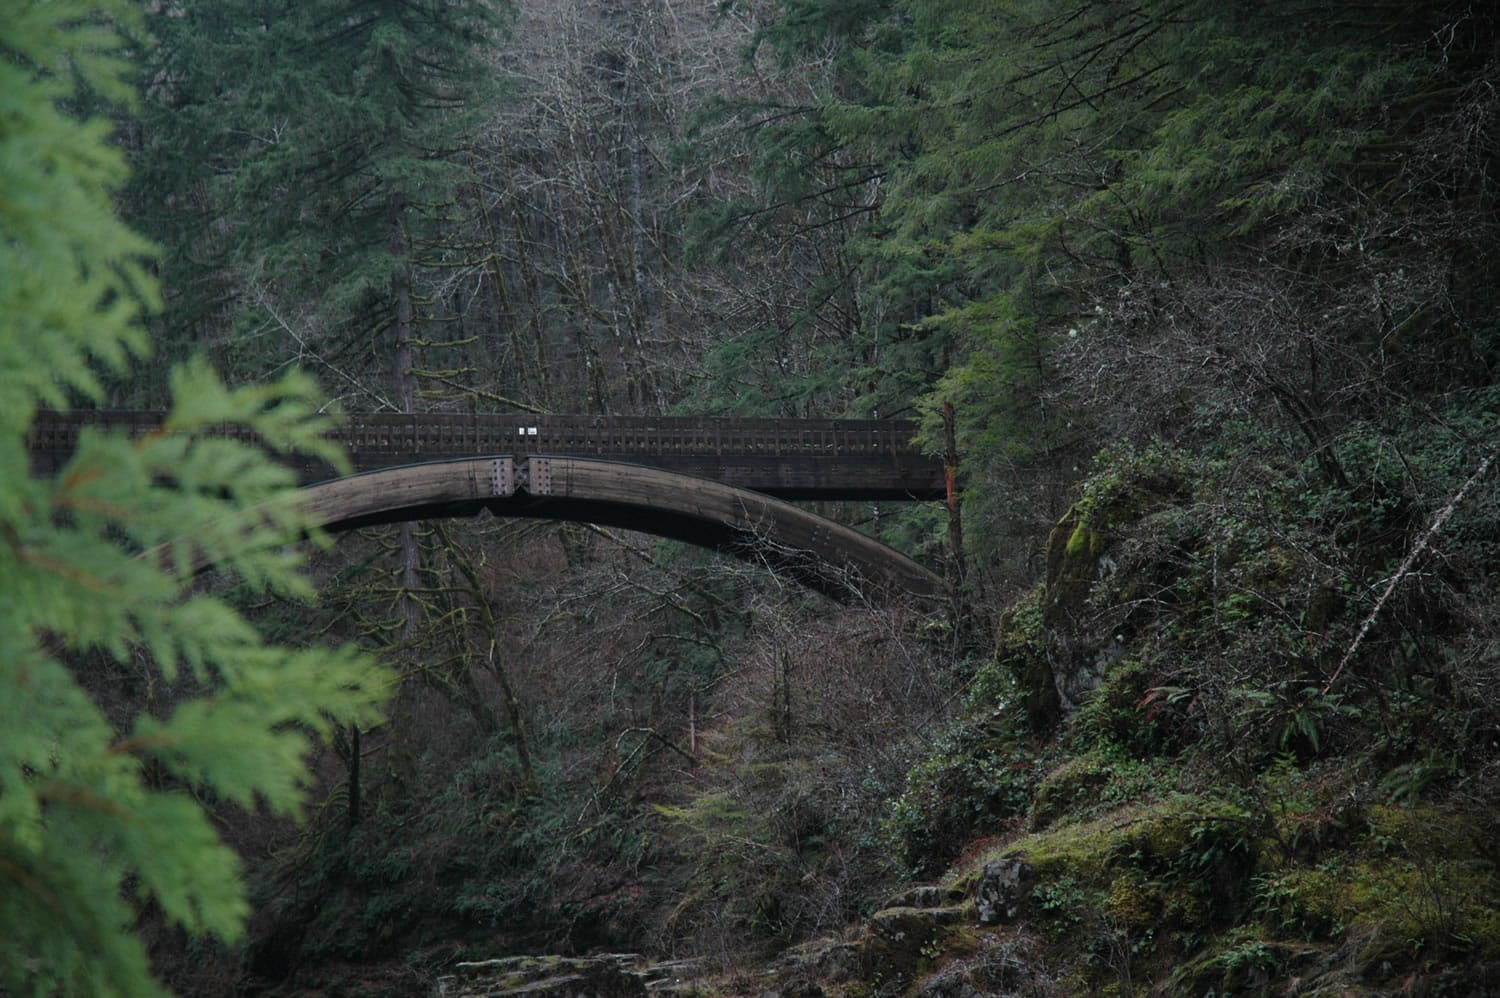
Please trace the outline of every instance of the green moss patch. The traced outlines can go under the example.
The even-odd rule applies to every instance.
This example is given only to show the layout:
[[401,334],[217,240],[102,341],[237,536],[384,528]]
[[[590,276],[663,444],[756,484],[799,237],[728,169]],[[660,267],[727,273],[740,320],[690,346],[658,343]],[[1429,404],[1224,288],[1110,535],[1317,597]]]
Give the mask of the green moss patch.
[[1267,925],[1274,930],[1311,939],[1361,938],[1364,963],[1424,955],[1500,957],[1500,882],[1486,848],[1483,831],[1471,821],[1430,807],[1406,808],[1383,806],[1369,809],[1364,832],[1345,850],[1331,853],[1316,865],[1292,865],[1263,875],[1256,885]]
[[1221,802],[1184,794],[1150,806],[1124,805],[1089,820],[1060,823],[1012,842],[1001,854],[1020,859],[1033,869],[1037,885],[1033,893],[1034,917],[1060,928],[1075,924],[1113,924],[1134,931],[1173,929],[1196,936],[1231,918],[1246,898],[1255,866],[1256,844],[1243,813]]
[[1124,754],[1110,746],[1104,746],[1066,760],[1046,774],[1036,786],[1030,816],[1032,830],[1042,830],[1064,815],[1082,818],[1129,803],[1147,802],[1168,796],[1177,774],[1169,764],[1138,759]]

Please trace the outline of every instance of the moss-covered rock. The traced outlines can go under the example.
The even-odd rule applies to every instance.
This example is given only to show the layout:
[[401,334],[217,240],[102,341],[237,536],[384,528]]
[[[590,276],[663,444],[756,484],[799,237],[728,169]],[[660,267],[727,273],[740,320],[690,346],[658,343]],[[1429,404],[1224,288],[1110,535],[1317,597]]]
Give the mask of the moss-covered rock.
[[786,979],[798,978],[815,980],[824,984],[842,984],[859,978],[864,966],[863,950],[859,943],[837,938],[820,938],[793,947],[784,953],[778,963],[778,969]]
[[1099,527],[1089,525],[1087,509],[1076,504],[1054,526],[1049,534],[1046,552],[1046,621],[1049,626],[1059,626],[1067,623],[1070,617],[1085,605],[1091,588],[1099,574],[1100,560],[1109,544],[1107,536]]
[[998,622],[995,655],[996,668],[1012,680],[1016,699],[1031,730],[1041,732],[1051,731],[1063,715],[1063,708],[1048,657],[1049,638],[1043,620],[1044,588],[1039,587],[1004,613]]
[[1364,832],[1345,850],[1327,853],[1318,865],[1290,864],[1264,875],[1258,889],[1270,927],[1314,939],[1361,939],[1356,958],[1362,964],[1399,963],[1421,954],[1500,959],[1500,883],[1495,866],[1494,847],[1488,836],[1474,821],[1430,807],[1406,808],[1379,805],[1368,810]]
[[1022,919],[1051,928],[1058,941],[1079,937],[1106,925],[1129,935],[1161,937],[1172,931],[1186,938],[1204,937],[1246,909],[1258,848],[1248,820],[1241,811],[1218,800],[1182,795],[1153,803],[1118,806],[1093,818],[1059,822],[1020,838],[981,860],[986,863],[1008,860],[1024,864],[1032,887],[1021,912]]
[[921,998],[976,998],[983,995],[1022,995],[1043,996],[1059,993],[1045,963],[1041,948],[1033,938],[1021,933],[1010,933],[975,936],[972,952],[952,955],[928,976],[916,983],[910,992]]
[[1109,917],[1129,930],[1140,931],[1161,924],[1167,905],[1167,891],[1139,870],[1126,869],[1118,872],[1109,883],[1105,893],[1104,910]]
[[[1443,567],[1408,577],[1365,633],[1362,619],[1389,576],[1391,559],[1377,560],[1379,577],[1319,525],[1344,522],[1359,497],[1311,488],[1295,466],[1219,452],[1191,462],[1167,448],[1109,456],[1047,539],[1045,580],[1000,618],[993,671],[1012,680],[1014,715],[1026,718],[1033,778],[1026,834],[1013,820],[975,831],[996,843],[978,850],[947,881],[972,889],[1004,862],[1028,882],[1002,930],[1035,932],[1068,993],[1139,989],[1160,993],[1498,993],[1486,968],[1500,967],[1500,863],[1491,612],[1443,580]],[[1457,636],[1451,624],[1461,603],[1473,632]]]
[[1099,612],[1099,603],[1119,602],[1114,588],[1144,588],[1139,579],[1118,579],[1122,563],[1113,550],[1121,538],[1127,537],[1152,510],[1183,500],[1190,492],[1191,469],[1183,456],[1172,450],[1151,449],[1139,455],[1122,455],[1086,484],[1084,496],[1055,523],[1047,538],[1043,585],[1002,617],[997,631],[996,662],[1014,677],[1025,714],[1034,730],[1047,731],[1091,697],[1113,664],[1126,652],[1126,614]]
[[864,979],[892,984],[908,982],[930,969],[938,957],[953,950],[955,940],[961,933],[961,927],[974,921],[974,907],[966,904],[935,908],[890,908],[874,913],[866,924],[866,930],[860,941]]
[[1119,656],[1123,648],[1107,626],[1100,629],[1098,617],[1087,609],[1096,581],[1113,570],[1113,562],[1104,559],[1111,540],[1103,527],[1091,524],[1083,506],[1075,506],[1053,529],[1049,537],[1043,605],[1043,617],[1047,638],[1046,664],[1061,714],[1071,713],[1099,687],[1107,667]]
[[1062,817],[1085,818],[1129,803],[1156,800],[1171,794],[1183,775],[1168,762],[1130,756],[1107,741],[1079,754],[1064,758],[1043,775],[1036,785],[1029,814],[1031,830],[1041,831]]
[[1004,857],[996,861],[985,863],[974,884],[973,897],[981,924],[994,924],[1014,921],[1024,906],[1035,881],[1034,871],[1025,863],[1012,857]]
[[1112,774],[1110,765],[1095,752],[1068,759],[1047,773],[1039,783],[1035,792],[1030,817],[1031,827],[1035,830],[1042,830],[1076,806],[1087,801],[1097,801],[1101,790],[1110,782]]

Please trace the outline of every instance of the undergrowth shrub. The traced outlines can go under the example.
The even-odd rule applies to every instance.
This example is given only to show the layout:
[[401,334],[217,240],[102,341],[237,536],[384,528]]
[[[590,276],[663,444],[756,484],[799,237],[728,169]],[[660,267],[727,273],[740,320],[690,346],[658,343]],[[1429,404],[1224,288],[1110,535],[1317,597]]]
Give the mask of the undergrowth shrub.
[[[1475,677],[1494,673],[1465,636],[1486,629],[1490,615],[1473,596],[1484,573],[1472,558],[1494,544],[1495,528],[1468,515],[1455,519],[1455,540],[1443,540],[1430,571],[1411,572],[1389,593],[1382,592],[1435,510],[1479,458],[1458,433],[1445,440],[1450,463],[1433,461],[1435,424],[1412,417],[1394,429],[1358,423],[1340,438],[1334,456],[1349,472],[1341,485],[1327,482],[1321,462],[1285,460],[1276,437],[1240,426],[1196,461],[1183,462],[1181,452],[1160,448],[1104,455],[1073,514],[1079,530],[1096,533],[1087,594],[1071,617],[1051,616],[1040,647],[1032,637],[1030,659],[1045,661],[1085,638],[1106,665],[1098,693],[1082,707],[1074,732],[1110,740],[1139,753],[1169,753],[1199,741],[1201,750],[1222,753],[1250,773],[1286,751],[1306,760],[1353,749],[1408,756],[1422,744],[1444,745],[1437,756],[1407,770],[1413,784],[1425,784],[1462,771],[1452,763],[1471,736],[1437,729],[1436,717],[1463,703],[1469,716],[1488,713],[1472,695]],[[1474,508],[1490,509],[1496,501],[1492,487],[1475,492]],[[1420,461],[1405,454],[1420,447],[1427,456]]]
[[893,858],[914,876],[929,877],[941,871],[971,839],[995,833],[1003,824],[1028,812],[1037,779],[1036,755],[1017,739],[1003,737],[960,723],[945,728],[933,741],[931,753],[908,771],[902,791],[891,803],[882,828]]

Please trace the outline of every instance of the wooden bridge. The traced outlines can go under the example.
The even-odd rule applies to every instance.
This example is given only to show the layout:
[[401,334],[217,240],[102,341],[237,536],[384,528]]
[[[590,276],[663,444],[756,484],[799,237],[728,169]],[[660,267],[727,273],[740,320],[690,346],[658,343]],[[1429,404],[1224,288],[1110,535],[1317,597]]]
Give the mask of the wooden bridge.
[[[655,467],[787,499],[870,500],[931,500],[946,495],[942,462],[923,455],[910,443],[917,430],[913,422],[896,420],[821,420],[549,415],[378,414],[354,414],[331,436],[343,445],[357,471],[477,455],[566,455]],[[161,426],[161,411],[41,412],[32,425],[30,448],[38,471],[53,471],[72,452],[80,426],[96,425],[143,433]],[[303,481],[309,485],[335,477],[330,467],[305,460],[297,466]]]
[[[412,414],[354,414],[334,436],[347,449],[358,473],[341,479],[326,465],[305,461],[297,465],[311,504],[330,531],[423,518],[473,515],[479,512],[588,522],[644,531],[770,563],[821,590],[842,599],[904,593],[933,596],[947,591],[941,578],[910,559],[854,530],[791,504],[788,499],[863,500],[937,499],[945,495],[944,468],[912,447],[915,425],[904,421]],[[67,460],[84,425],[144,433],[160,427],[164,414],[146,411],[39,412],[28,440],[37,473],[53,473]]]

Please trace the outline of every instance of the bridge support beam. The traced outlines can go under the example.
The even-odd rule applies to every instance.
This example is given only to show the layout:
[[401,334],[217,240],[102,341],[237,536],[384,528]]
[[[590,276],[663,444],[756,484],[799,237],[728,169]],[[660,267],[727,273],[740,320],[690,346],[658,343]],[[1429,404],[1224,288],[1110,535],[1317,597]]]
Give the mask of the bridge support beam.
[[573,520],[642,531],[724,551],[749,560],[763,561],[838,599],[882,601],[895,595],[939,596],[947,593],[945,581],[914,561],[856,531],[769,496],[712,481],[627,463],[575,457],[539,455],[456,459],[367,472],[308,487],[306,503],[330,531],[423,518],[473,515],[486,508],[498,515]]

